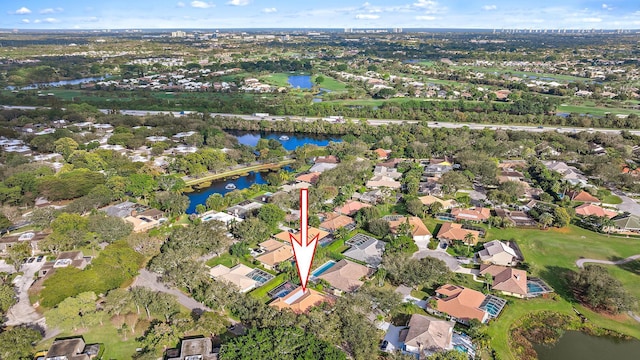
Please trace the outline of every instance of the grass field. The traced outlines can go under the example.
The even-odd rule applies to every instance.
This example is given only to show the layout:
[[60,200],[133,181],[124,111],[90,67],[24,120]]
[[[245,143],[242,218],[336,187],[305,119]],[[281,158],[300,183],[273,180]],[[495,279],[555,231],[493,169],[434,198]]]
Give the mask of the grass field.
[[562,112],[584,114],[588,114],[600,116],[604,116],[608,113],[617,114],[632,114],[630,113],[640,114],[639,110],[626,109],[622,108],[617,108],[599,107],[583,105],[575,105],[561,104],[557,109],[558,112]]
[[271,74],[260,77],[260,80],[264,82],[275,86],[284,87],[290,87],[290,85],[288,81],[288,77],[293,74],[285,73],[274,73],[272,74]]
[[622,203],[622,199],[619,197],[615,195],[607,195],[609,196],[605,196],[602,200],[603,203],[608,204],[620,204]]
[[[346,91],[346,84],[343,83],[333,78],[326,75],[322,74],[325,80],[318,86],[321,88],[326,89],[335,92]],[[313,80],[314,84],[315,82],[315,77]]]
[[280,274],[276,276],[276,277],[257,289],[253,290],[249,294],[256,299],[263,300],[261,301],[268,302],[269,298],[267,293],[275,288],[285,282],[285,274]]

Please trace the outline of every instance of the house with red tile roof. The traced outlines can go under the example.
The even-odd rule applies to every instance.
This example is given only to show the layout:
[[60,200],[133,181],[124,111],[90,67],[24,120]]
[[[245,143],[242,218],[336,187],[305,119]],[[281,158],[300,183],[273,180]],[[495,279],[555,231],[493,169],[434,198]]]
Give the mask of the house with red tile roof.
[[581,216],[585,217],[592,216],[612,218],[618,215],[618,212],[612,210],[606,209],[596,205],[589,203],[585,203],[575,208],[575,214]]
[[299,287],[282,298],[278,298],[269,304],[270,305],[280,310],[289,309],[298,314],[306,312],[311,308],[325,302],[331,302],[331,298],[319,292],[309,288],[303,291],[302,287]]
[[315,164],[322,163],[336,164],[339,162],[336,156],[332,155],[327,155],[329,156],[320,156],[315,159]]
[[345,215],[352,215],[356,212],[362,208],[367,207],[371,207],[371,205],[357,201],[351,200],[349,200],[342,206],[337,207],[333,210],[336,212]]
[[381,148],[378,148],[373,151],[377,154],[379,160],[380,159],[386,159],[390,156],[388,155],[392,152],[390,150],[386,150]]
[[347,227],[348,229],[352,229],[355,225],[355,221],[351,217],[344,215],[336,213],[330,213],[326,215],[326,216],[323,222],[319,226],[319,228],[331,233],[335,232],[339,228]]
[[488,220],[491,215],[490,208],[477,207],[477,208],[466,209],[458,208],[453,208],[451,211],[451,215],[458,221],[463,221],[484,222]]
[[504,266],[488,264],[482,264],[480,268],[480,275],[491,274],[493,279],[492,289],[500,292],[505,295],[521,298],[525,298],[528,292],[527,285],[527,273],[526,271]]
[[600,203],[601,201],[597,198],[587,192],[583,190],[584,191],[574,192],[569,192],[565,195],[567,196],[572,200],[570,201],[589,203]]
[[489,320],[489,315],[487,311],[480,308],[486,297],[483,293],[474,290],[459,286],[450,284],[445,284],[436,290],[435,306],[427,305],[427,310],[433,312],[446,314],[456,321],[467,324],[470,320],[475,319],[483,323]]
[[442,224],[438,233],[436,237],[440,240],[444,240],[451,244],[455,241],[461,241],[465,243],[467,242],[466,238],[467,234],[471,234],[472,238],[471,241],[473,245],[477,244],[480,234],[478,231],[472,230],[463,229],[462,224],[447,222]]
[[389,225],[392,233],[397,234],[402,224],[408,223],[410,227],[410,233],[417,246],[421,249],[426,249],[432,236],[431,233],[423,222],[419,217],[406,217],[402,217],[394,218],[389,220]]
[[295,180],[299,182],[304,182],[312,184],[315,184],[318,180],[321,173],[319,172],[314,172],[310,173],[302,174],[296,177]]

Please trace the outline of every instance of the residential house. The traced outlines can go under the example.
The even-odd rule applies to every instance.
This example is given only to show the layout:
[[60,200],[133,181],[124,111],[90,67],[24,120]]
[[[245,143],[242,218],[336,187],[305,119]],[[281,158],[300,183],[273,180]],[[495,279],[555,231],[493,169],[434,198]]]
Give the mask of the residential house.
[[425,196],[419,197],[419,199],[425,206],[429,206],[434,203],[439,203],[442,205],[443,209],[447,210],[452,208],[456,206],[456,201],[451,199],[449,200],[443,200],[435,196],[431,195],[427,195]]
[[522,182],[526,184],[524,175],[521,172],[513,170],[502,170],[498,176],[498,180],[500,184],[507,182],[507,181],[518,182]]
[[371,269],[367,267],[345,259],[344,259],[337,262],[318,277],[318,278],[326,281],[334,288],[342,292],[352,292],[361,287],[364,283],[361,279],[366,277],[371,273]]
[[380,166],[390,168],[396,168],[398,164],[402,162],[402,160],[397,158],[395,158],[386,161],[382,163],[377,164],[376,166]]
[[133,231],[137,233],[138,232],[144,232],[149,230],[159,225],[160,225],[160,221],[153,219],[153,218],[140,215],[134,216],[128,216],[123,219],[133,225]]
[[[325,238],[330,235],[329,232],[313,227],[308,227],[308,240],[311,240],[317,236],[319,241],[323,240]],[[273,236],[275,238],[285,242],[290,243],[291,239],[291,235],[299,239],[300,233],[292,233],[287,231],[283,231]]]
[[294,179],[299,182],[304,182],[312,184],[314,184],[319,180],[320,172],[309,172],[311,173],[306,173],[298,176]]
[[442,224],[440,229],[436,237],[442,241],[447,241],[450,245],[455,241],[460,241],[468,244],[467,234],[471,234],[470,244],[468,245],[473,245],[477,244],[480,235],[479,231],[474,230],[462,229],[462,224],[447,222]]
[[336,156],[332,155],[327,155],[329,156],[322,156],[316,157],[315,161],[314,162],[315,164],[324,163],[332,164],[336,164],[339,162]]
[[634,215],[627,214],[621,215],[616,217],[612,219],[614,224],[613,229],[616,232],[633,232],[640,233],[640,217]]
[[214,348],[213,346],[212,339],[207,337],[199,337],[197,338],[181,339],[179,349],[170,349],[166,351],[166,360],[217,360],[218,358],[219,348]]
[[436,352],[453,349],[452,342],[454,322],[437,319],[432,317],[419,314],[413,314],[410,319],[407,328],[400,330],[399,340],[403,345],[403,351],[416,355],[419,358],[427,357]]
[[591,203],[585,203],[575,208],[575,214],[581,216],[586,217],[591,216],[613,218],[617,216],[619,212],[600,207]]
[[369,204],[363,203],[359,201],[349,200],[347,200],[345,204],[334,209],[335,212],[345,215],[352,215],[362,208],[367,207],[371,207],[371,205]]
[[571,201],[587,203],[601,203],[601,201],[597,198],[587,192],[583,190],[581,191],[571,191],[567,192],[566,196],[570,198]]
[[242,218],[231,215],[226,213],[213,211],[204,212],[200,217],[203,222],[212,221],[218,221],[223,223],[228,226],[235,223],[242,222],[243,220]]
[[476,208],[467,209],[459,208],[453,208],[451,211],[451,215],[458,221],[486,222],[489,218],[491,216],[491,212],[489,208],[478,207]]
[[231,207],[230,207],[225,210],[228,214],[244,219],[248,214],[252,213],[257,210],[265,204],[249,200],[246,200],[236,205]]
[[500,292],[505,295],[521,298],[525,298],[528,292],[527,283],[527,273],[526,271],[504,266],[489,264],[482,264],[480,268],[480,275],[491,274],[493,279],[492,289]]
[[321,173],[325,171],[330,170],[336,167],[337,167],[337,163],[319,162],[321,163],[316,162],[309,170],[309,172],[314,172]]
[[44,358],[46,360],[88,360],[96,358],[100,350],[100,344],[93,344],[87,345],[82,337],[77,338],[56,339],[50,347]]
[[359,201],[375,205],[383,202],[388,192],[383,189],[376,189],[374,190],[368,191],[362,194],[357,192],[353,194],[352,198]]
[[442,195],[442,186],[437,181],[429,180],[427,181],[422,181],[419,183],[418,194],[435,195]]
[[381,188],[399,189],[403,186],[400,182],[389,176],[385,175],[375,175],[366,183],[366,187],[374,189]]
[[444,174],[448,172],[453,170],[453,167],[450,163],[446,162],[442,163],[444,164],[430,164],[426,166],[423,173],[423,177],[430,178],[439,178]]
[[434,313],[439,313],[446,314],[454,320],[468,325],[470,320],[475,319],[483,323],[489,320],[489,313],[481,307],[486,297],[481,292],[460,286],[448,284],[446,284],[436,289],[435,306],[431,308],[431,305],[427,304],[427,311]]
[[330,233],[334,233],[337,229],[345,227],[348,230],[353,230],[355,227],[355,221],[350,217],[336,213],[330,213],[326,215],[326,216],[323,222],[319,226],[320,229],[327,231]]
[[146,210],[139,213],[138,215],[155,220],[159,220],[165,217],[165,213],[163,211],[153,208],[151,208]]
[[33,255],[39,252],[38,243],[46,238],[48,235],[47,233],[39,232],[36,233],[32,232],[26,232],[19,235],[7,236],[0,238],[0,255],[5,255],[10,247],[21,242],[29,242],[31,246],[31,254]]
[[393,234],[397,234],[402,224],[408,223],[410,228],[410,233],[418,248],[422,249],[426,249],[432,236],[431,233],[423,222],[419,217],[413,217],[385,216],[383,219],[387,220]]
[[374,150],[374,152],[378,157],[378,159],[388,159],[389,156],[391,152],[391,150],[387,150],[380,148],[378,148]]
[[279,263],[290,260],[293,256],[293,248],[288,238],[286,244],[273,239],[269,239],[259,244],[260,250],[259,255],[255,257],[265,268],[271,270],[275,268]]
[[579,185],[583,187],[587,185],[587,179],[581,171],[574,167],[570,166],[563,162],[553,161],[543,161],[543,165],[544,165],[550,170],[555,171],[559,173],[563,176],[563,179],[573,185]]
[[332,302],[332,298],[308,287],[304,292],[301,286],[299,287],[285,296],[277,298],[268,305],[270,305],[280,310],[289,309],[298,314],[306,312],[313,307],[321,304],[325,302]]
[[506,266],[515,266],[521,260],[515,249],[511,248],[508,244],[499,240],[494,240],[483,244],[484,249],[478,252],[478,257],[483,264],[492,264]]
[[504,221],[511,222],[514,226],[519,227],[529,227],[536,226],[537,222],[526,213],[522,211],[513,211],[506,209],[496,208],[495,210],[496,216],[500,217]]
[[243,264],[239,264],[231,268],[229,268],[223,265],[218,265],[210,269],[209,273],[211,277],[217,280],[221,280],[236,286],[243,293],[247,292],[262,285],[270,280],[274,278],[274,276],[259,269],[253,269]]
[[39,271],[38,276],[40,277],[44,277],[51,274],[55,269],[60,268],[71,266],[75,267],[82,270],[91,262],[91,257],[85,257],[81,251],[71,251],[59,253],[54,261],[50,261],[45,263]]
[[395,168],[391,168],[382,166],[375,166],[374,171],[374,176],[386,176],[396,180],[402,177],[402,173],[398,172],[399,171]]
[[376,268],[379,266],[382,261],[382,256],[385,249],[386,243],[366,235],[362,234],[357,234],[353,237],[344,243],[352,247],[343,253],[344,256],[366,264],[371,267]]
[[132,202],[126,201],[121,203],[103,208],[99,210],[105,212],[110,216],[118,217],[123,219],[129,216],[136,215],[137,213],[145,210],[145,207],[139,204],[134,203]]

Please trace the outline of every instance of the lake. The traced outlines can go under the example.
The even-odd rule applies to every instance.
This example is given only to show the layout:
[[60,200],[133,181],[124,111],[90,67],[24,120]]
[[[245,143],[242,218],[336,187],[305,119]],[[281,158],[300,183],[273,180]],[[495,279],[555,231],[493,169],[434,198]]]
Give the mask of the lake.
[[288,81],[291,86],[295,88],[307,89],[311,89],[313,86],[310,75],[292,75],[288,77]]
[[[236,136],[240,144],[251,146],[256,146],[258,142],[261,138],[270,139],[274,139],[280,141],[285,149],[289,151],[293,150],[305,144],[313,144],[319,146],[327,146],[331,141],[338,142],[342,140],[338,137],[334,137],[323,135],[310,134],[292,133],[260,132],[252,132],[240,131],[226,130],[227,133]],[[288,137],[288,140],[285,140],[284,136]]]
[[[327,146],[331,140],[336,142],[343,141],[337,137],[331,137],[323,135],[292,133],[260,132],[253,132],[226,130],[227,133],[236,136],[240,144],[251,146],[256,146],[259,139],[264,138],[277,140],[281,142],[286,150],[290,151],[306,144],[314,144],[320,146]],[[195,209],[198,204],[204,204],[209,196],[215,193],[225,194],[233,190],[224,189],[228,183],[233,183],[236,187],[236,189],[241,190],[249,187],[253,184],[266,184],[264,177],[268,172],[263,173],[257,172],[251,172],[247,175],[233,179],[222,179],[213,181],[210,187],[185,194],[190,200],[190,204],[187,210],[187,214],[195,213]],[[288,140],[281,139],[282,136],[288,136]]]
[[604,359],[627,360],[635,360],[640,358],[640,340],[624,341],[606,337],[599,337],[591,336],[581,332],[573,331],[567,331],[554,347],[534,346],[540,360],[599,360]]
[[[32,84],[28,86],[20,88],[22,90],[32,90],[37,89],[43,87],[58,87],[66,85],[78,85],[78,84],[104,80],[111,76],[107,75],[102,77],[93,77],[77,79],[69,80],[64,80],[52,82],[44,83],[40,83]],[[15,90],[17,88],[14,86],[8,86],[7,89],[11,90]]]
[[199,204],[204,204],[209,196],[215,193],[219,193],[223,195],[234,190],[225,189],[226,184],[232,183],[235,185],[237,190],[240,190],[248,188],[253,184],[265,184],[267,183],[264,177],[268,172],[263,173],[257,172],[250,172],[248,175],[240,177],[236,179],[223,179],[212,181],[211,186],[205,189],[197,189],[193,192],[184,194],[190,199],[190,204],[186,212],[188,214],[196,213],[196,206]]

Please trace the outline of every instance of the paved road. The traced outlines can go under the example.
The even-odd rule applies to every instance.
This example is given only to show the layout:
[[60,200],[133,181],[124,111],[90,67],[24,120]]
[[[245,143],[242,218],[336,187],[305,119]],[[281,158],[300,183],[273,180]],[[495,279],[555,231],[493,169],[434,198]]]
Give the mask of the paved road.
[[593,263],[609,265],[619,265],[631,262],[640,259],[640,254],[636,255],[635,255],[628,257],[628,258],[616,261],[612,261],[593,259],[580,259],[576,261],[576,266],[577,264],[578,268],[583,268],[585,263]]
[[[555,131],[563,133],[573,133],[583,131],[609,133],[619,133],[620,130],[613,129],[591,128],[587,129],[583,128],[566,127],[546,126],[534,126],[512,125],[465,123],[433,122],[428,122],[428,127],[441,128],[461,128],[466,126],[475,130],[490,129],[494,130],[499,129],[504,129],[533,132]],[[211,117],[218,116],[238,117],[247,120],[252,120],[257,121],[261,120],[276,121],[280,121],[288,118],[293,121],[309,122],[321,119],[322,118],[295,116],[291,115],[281,116],[277,116],[259,117],[247,114],[210,113]],[[197,112],[189,111],[180,112],[174,111],[130,110],[120,110],[120,113],[126,115],[139,116],[163,114],[171,114],[175,117],[180,117]],[[403,122],[412,123],[418,123],[416,121],[397,119],[367,119],[368,124],[376,126]],[[37,108],[44,108],[46,107],[23,106],[0,105],[2,107],[8,109],[33,110]],[[630,130],[630,134],[640,135],[640,130]],[[99,109],[103,113],[108,114],[110,109]]]
[[131,287],[145,287],[155,291],[157,291],[173,295],[177,297],[178,302],[190,310],[199,309],[209,311],[213,311],[203,304],[186,295],[182,292],[176,289],[171,289],[169,288],[158,280],[159,276],[143,268],[135,279]]
[[34,281],[34,276],[40,269],[43,265],[45,261],[23,264],[21,269],[24,273],[19,280],[15,283],[18,293],[19,301],[12,307],[8,311],[6,315],[8,319],[5,325],[14,326],[24,324],[40,323],[44,326],[44,317],[36,311],[34,307],[31,304],[29,298],[28,290]]
[[617,195],[622,199],[622,203],[617,205],[617,208],[621,211],[628,212],[634,215],[639,216],[640,216],[640,204],[639,204],[634,200],[625,195],[621,194]]

